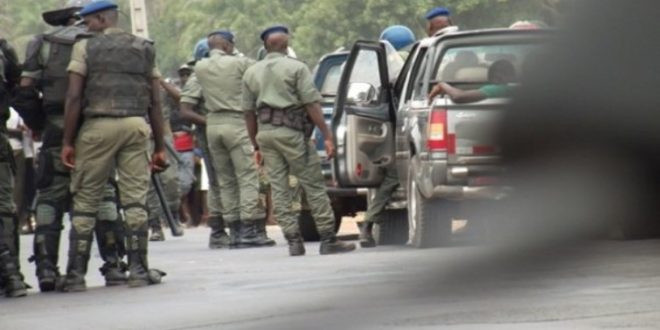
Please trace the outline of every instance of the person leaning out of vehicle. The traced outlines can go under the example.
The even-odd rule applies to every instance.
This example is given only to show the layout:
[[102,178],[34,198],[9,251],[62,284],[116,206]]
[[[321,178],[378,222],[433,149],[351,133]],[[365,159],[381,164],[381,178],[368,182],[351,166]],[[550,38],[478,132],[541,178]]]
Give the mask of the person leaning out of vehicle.
[[451,99],[454,104],[478,102],[490,98],[495,98],[508,97],[511,95],[515,85],[513,85],[516,79],[515,69],[512,63],[507,60],[498,60],[489,66],[488,75],[488,83],[478,89],[470,90],[465,90],[452,86],[445,82],[441,82],[434,86],[429,95],[430,102],[437,96],[441,94],[445,94]]

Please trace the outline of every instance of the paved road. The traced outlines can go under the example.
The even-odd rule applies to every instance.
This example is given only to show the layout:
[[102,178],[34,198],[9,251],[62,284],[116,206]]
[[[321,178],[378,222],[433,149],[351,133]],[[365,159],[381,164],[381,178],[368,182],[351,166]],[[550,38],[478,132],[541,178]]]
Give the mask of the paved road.
[[[34,288],[27,298],[12,300],[0,298],[0,329],[435,329],[496,329],[601,328],[658,329],[660,322],[660,241],[617,242],[605,241],[582,245],[566,245],[560,250],[550,248],[497,250],[492,247],[469,244],[441,249],[419,250],[403,247],[381,247],[339,256],[319,256],[317,243],[307,243],[308,256],[290,259],[277,228],[271,227],[270,232],[280,244],[273,248],[231,251],[221,250],[211,251],[206,248],[207,229],[187,230],[185,237],[151,245],[151,264],[169,272],[163,285],[137,289],[121,287],[105,288],[98,272],[98,253],[94,252],[88,276],[88,292],[73,294],[39,294]],[[33,264],[23,264],[29,283],[36,285]],[[29,251],[31,237],[23,236],[23,251]],[[348,223],[344,230],[354,230],[354,224]]]

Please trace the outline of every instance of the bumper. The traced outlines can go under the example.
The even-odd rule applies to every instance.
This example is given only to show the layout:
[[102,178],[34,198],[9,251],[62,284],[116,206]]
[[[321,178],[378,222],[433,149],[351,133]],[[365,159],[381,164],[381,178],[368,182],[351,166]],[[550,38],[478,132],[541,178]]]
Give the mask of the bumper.
[[462,186],[450,186],[442,185],[433,187],[431,195],[432,198],[438,198],[458,200],[501,200],[506,198],[511,194],[513,190],[511,187],[496,186],[482,186],[478,187]]
[[329,196],[334,197],[332,196],[341,197],[366,196],[369,189],[365,188],[347,188],[331,187],[327,187],[327,192]]
[[513,191],[512,187],[496,185],[473,185],[469,184],[473,179],[477,179],[482,177],[495,178],[500,176],[504,171],[502,166],[496,164],[482,165],[448,165],[446,161],[422,160],[417,165],[419,170],[415,179],[422,195],[426,198],[438,198],[456,200],[499,200],[507,198]]

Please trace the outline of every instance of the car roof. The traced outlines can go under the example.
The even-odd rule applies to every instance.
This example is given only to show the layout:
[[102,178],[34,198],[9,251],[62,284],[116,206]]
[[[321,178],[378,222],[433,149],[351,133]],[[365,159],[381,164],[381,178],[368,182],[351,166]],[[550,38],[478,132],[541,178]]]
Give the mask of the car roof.
[[435,44],[441,40],[468,38],[476,36],[499,35],[545,35],[552,34],[554,30],[550,29],[521,29],[499,28],[492,28],[488,29],[466,30],[462,31],[450,32],[443,34],[422,39],[420,42],[420,47],[429,47]]

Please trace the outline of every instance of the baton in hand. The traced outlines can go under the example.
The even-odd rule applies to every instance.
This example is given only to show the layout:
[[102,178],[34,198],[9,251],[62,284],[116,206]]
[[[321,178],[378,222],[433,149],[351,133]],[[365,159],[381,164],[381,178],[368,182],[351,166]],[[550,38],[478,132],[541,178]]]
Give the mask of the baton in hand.
[[159,173],[152,173],[151,178],[155,191],[158,197],[162,208],[165,215],[166,220],[169,226],[173,236],[178,237],[183,236],[184,232],[177,220],[174,217],[169,207],[165,198],[161,180]]

